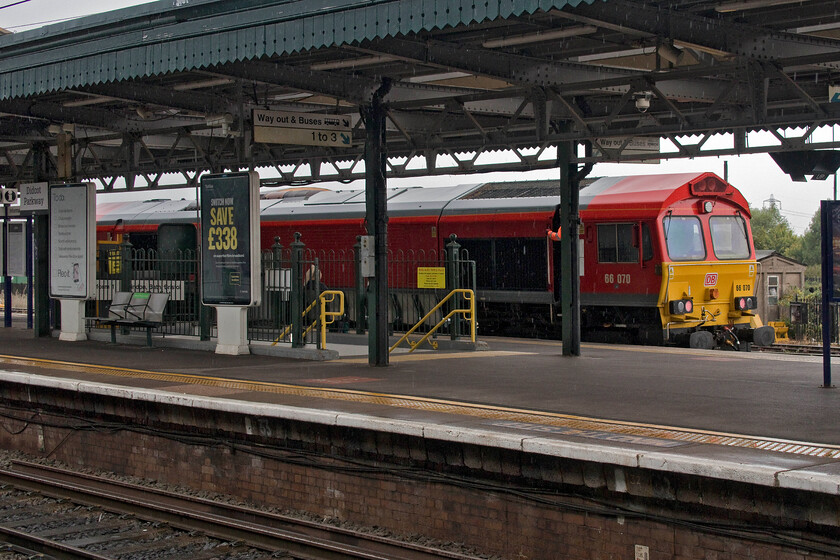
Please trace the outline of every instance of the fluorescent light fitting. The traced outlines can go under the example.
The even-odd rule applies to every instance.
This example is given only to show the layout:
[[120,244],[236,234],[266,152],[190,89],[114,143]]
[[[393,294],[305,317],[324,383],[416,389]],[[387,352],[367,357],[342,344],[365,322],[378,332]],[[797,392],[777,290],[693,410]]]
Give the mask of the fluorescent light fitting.
[[462,78],[470,76],[473,74],[463,72],[459,72],[449,72],[410,77],[406,81],[413,83],[424,83],[442,81]]
[[656,47],[644,47],[642,48],[632,49],[587,55],[584,55],[573,58],[570,60],[581,62],[587,62],[636,56],[652,54],[656,52]]
[[184,91],[230,84],[234,82],[234,80],[225,78],[217,78],[215,79],[211,79],[180,84],[173,87],[174,90],[179,91]]
[[512,46],[553,40],[570,37],[579,36],[595,33],[597,31],[597,27],[593,25],[583,25],[527,34],[491,39],[483,42],[482,46],[486,48],[494,48]]
[[740,0],[734,1],[724,2],[714,8],[715,10],[722,13],[776,6],[794,4],[800,4],[804,0]]
[[117,99],[112,97],[102,96],[93,96],[88,98],[72,101],[62,102],[62,107],[70,108],[75,107],[80,107],[84,106],[93,105],[117,101]]
[[302,92],[298,93],[293,93],[274,95],[271,99],[275,101],[292,101],[312,97],[311,93]]
[[373,65],[392,61],[396,58],[382,55],[373,56],[339,60],[310,65],[311,70],[328,70],[350,68]]
[[834,30],[840,28],[840,22],[833,22],[831,23],[800,27],[788,30],[797,33],[814,33],[818,32]]

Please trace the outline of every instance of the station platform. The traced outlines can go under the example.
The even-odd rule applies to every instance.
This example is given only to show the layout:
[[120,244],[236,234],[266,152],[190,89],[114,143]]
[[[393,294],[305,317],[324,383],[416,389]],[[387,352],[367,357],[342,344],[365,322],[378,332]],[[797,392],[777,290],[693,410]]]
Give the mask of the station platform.
[[30,330],[9,327],[0,331],[0,380],[156,401],[280,416],[340,426],[365,426],[374,429],[519,450],[534,449],[545,454],[817,492],[840,496],[840,389],[822,387],[821,357],[612,345],[583,344],[581,357],[563,357],[560,341],[486,338],[477,349],[454,348],[393,353],[387,368],[368,365],[366,337],[346,337],[328,345],[339,357],[327,360],[305,360],[266,355],[225,356],[202,350],[95,341],[65,342],[52,338],[34,338]]

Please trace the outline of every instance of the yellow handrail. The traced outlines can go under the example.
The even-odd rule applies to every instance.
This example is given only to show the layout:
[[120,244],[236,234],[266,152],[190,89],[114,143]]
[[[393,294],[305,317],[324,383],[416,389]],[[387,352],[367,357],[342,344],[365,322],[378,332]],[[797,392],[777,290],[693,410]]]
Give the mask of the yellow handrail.
[[[343,291],[337,290],[328,290],[321,292],[319,297],[321,303],[320,307],[321,339],[321,348],[326,348],[326,335],[327,325],[332,324],[338,318],[344,315],[344,295]],[[327,311],[327,304],[334,302],[338,296],[339,304],[339,309],[334,311]],[[329,295],[329,299],[325,298]]]
[[[473,290],[467,289],[454,289],[445,297],[414,326],[397,341],[389,350],[390,353],[399,346],[403,341],[407,341],[410,347],[409,353],[413,352],[418,346],[424,342],[443,324],[451,317],[460,312],[470,324],[470,338],[473,343],[476,339],[476,323],[475,296]],[[415,343],[411,341],[408,337],[413,333],[445,303],[457,293],[462,294],[465,300],[469,303],[469,307],[465,309],[456,308],[451,310],[419,340]],[[429,342],[434,349],[437,349],[437,342]]]
[[[344,293],[339,290],[326,290],[320,293],[319,297],[312,301],[300,315],[305,318],[310,311],[320,302],[320,333],[321,349],[325,348],[326,344],[326,331],[327,325],[332,324],[339,317],[343,316],[344,312]],[[292,325],[288,325],[275,339],[272,344],[273,346],[286,337],[292,329]],[[327,311],[327,304],[334,302],[337,297],[339,301],[339,309],[334,311]],[[317,320],[309,324],[303,331],[302,336],[304,337],[318,324]]]

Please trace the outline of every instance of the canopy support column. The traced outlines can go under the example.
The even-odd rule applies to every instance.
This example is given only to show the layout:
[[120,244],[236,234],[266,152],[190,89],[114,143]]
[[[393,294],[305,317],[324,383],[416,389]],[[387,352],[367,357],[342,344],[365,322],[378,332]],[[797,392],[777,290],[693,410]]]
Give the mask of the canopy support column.
[[381,87],[373,94],[370,104],[360,107],[366,130],[365,154],[366,220],[367,234],[374,237],[374,275],[370,280],[368,289],[369,337],[369,366],[387,366],[389,361],[388,296],[387,227],[388,219],[387,215],[385,121],[387,113],[383,99],[391,88],[390,81],[383,81]]
[[[561,240],[561,299],[563,356],[580,356],[581,341],[580,306],[579,229],[580,225],[579,202],[580,182],[591,170],[594,164],[588,163],[578,170],[577,165],[572,163],[575,145],[572,141],[558,144],[558,166],[560,170],[561,192],[560,218],[562,231]],[[592,145],[586,142],[586,157],[592,156]]]
[[[33,219],[33,285],[34,307],[33,334],[35,338],[51,336],[50,319],[49,269],[49,256],[48,252],[49,236],[49,216],[44,214],[36,214]],[[35,182],[48,181],[47,165],[49,158],[49,148],[47,144],[38,143],[33,146],[33,177]]]

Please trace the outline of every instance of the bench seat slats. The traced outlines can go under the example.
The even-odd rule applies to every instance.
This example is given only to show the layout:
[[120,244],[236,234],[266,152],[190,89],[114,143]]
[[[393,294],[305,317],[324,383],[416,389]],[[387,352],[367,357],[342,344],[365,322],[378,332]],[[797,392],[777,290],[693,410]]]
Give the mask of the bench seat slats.
[[116,327],[130,327],[145,328],[147,332],[147,345],[152,347],[151,336],[151,330],[160,326],[163,321],[163,314],[170,295],[165,293],[139,292],[115,292],[109,310],[108,318],[91,318],[99,324],[111,326],[111,342],[116,343]]

